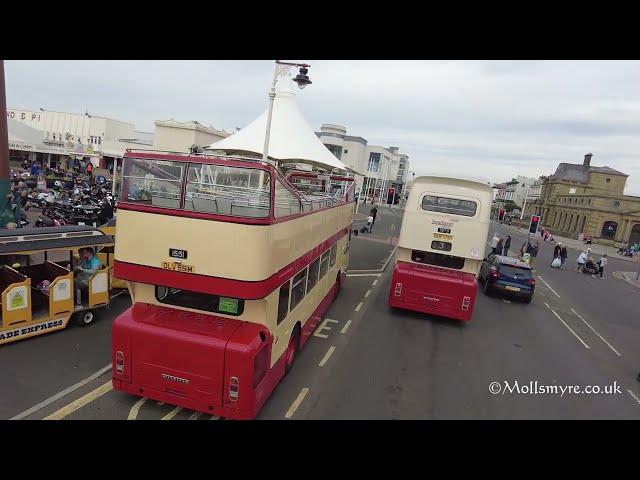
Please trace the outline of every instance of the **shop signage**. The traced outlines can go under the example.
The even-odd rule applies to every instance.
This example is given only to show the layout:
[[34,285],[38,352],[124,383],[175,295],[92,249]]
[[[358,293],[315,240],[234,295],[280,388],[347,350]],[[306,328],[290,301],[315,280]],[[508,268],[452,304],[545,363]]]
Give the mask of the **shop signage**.
[[25,121],[35,122],[39,122],[41,117],[39,113],[32,112],[26,111],[21,111],[7,110],[7,118]]

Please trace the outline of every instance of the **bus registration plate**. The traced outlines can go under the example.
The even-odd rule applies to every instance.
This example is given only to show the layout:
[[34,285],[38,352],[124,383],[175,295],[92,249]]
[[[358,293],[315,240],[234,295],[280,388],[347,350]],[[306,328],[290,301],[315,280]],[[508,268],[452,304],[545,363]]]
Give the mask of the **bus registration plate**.
[[439,240],[449,240],[449,241],[453,240],[453,235],[447,234],[435,233],[433,234],[434,238],[435,238]]
[[190,265],[186,265],[176,262],[162,262],[160,266],[164,269],[185,273],[195,273],[195,268]]

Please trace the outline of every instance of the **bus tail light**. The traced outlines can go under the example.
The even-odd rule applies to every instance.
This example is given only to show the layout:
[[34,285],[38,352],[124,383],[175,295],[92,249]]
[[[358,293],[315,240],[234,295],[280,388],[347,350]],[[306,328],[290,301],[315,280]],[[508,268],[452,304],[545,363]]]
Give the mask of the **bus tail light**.
[[464,311],[468,310],[470,302],[470,297],[468,296],[464,296],[462,302],[462,310]]
[[229,388],[229,400],[232,401],[237,401],[239,397],[239,381],[238,377],[230,377]]
[[397,282],[395,288],[395,296],[401,296],[402,290],[402,283]]
[[124,354],[122,351],[117,351],[115,356],[116,364],[116,371],[120,374],[124,374],[125,367]]
[[268,367],[268,350],[265,346],[258,352],[254,358],[254,366],[253,385],[253,389],[257,386],[264,377],[267,371]]

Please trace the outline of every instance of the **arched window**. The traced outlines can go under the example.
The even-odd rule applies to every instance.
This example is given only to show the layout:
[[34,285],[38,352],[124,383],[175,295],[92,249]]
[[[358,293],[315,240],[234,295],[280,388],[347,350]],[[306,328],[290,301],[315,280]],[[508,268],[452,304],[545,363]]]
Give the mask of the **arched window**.
[[633,226],[631,230],[629,241],[629,245],[632,245],[636,243],[640,243],[640,223],[638,223]]
[[585,233],[585,231],[586,219],[587,219],[586,214],[583,219],[582,224],[580,231],[583,233]]
[[616,222],[610,221],[606,221],[608,222],[604,222],[601,233],[601,237],[603,238],[610,239],[614,239],[615,237],[618,225]]
[[559,212],[555,211],[554,214],[552,225],[553,226],[555,226],[557,217],[557,213]]

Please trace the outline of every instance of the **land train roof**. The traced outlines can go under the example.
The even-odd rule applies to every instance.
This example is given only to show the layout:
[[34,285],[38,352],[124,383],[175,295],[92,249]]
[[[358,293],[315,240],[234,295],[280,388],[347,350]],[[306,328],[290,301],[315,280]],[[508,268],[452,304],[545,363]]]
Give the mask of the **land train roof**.
[[105,234],[98,229],[89,226],[67,225],[67,226],[40,228],[0,229],[0,255],[18,254],[22,252],[29,252],[41,250],[70,249],[103,245],[113,243],[113,237]]

